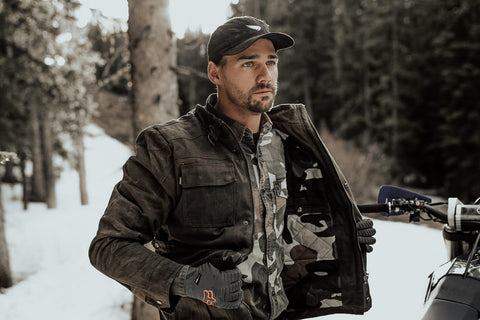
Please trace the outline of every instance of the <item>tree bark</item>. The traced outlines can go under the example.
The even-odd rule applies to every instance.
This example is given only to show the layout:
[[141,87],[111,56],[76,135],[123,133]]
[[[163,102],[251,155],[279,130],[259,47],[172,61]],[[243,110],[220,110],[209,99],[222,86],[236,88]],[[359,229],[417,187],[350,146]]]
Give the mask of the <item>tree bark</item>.
[[394,159],[397,159],[398,155],[398,138],[399,134],[398,129],[398,117],[400,100],[399,96],[398,81],[399,48],[398,29],[398,17],[396,0],[391,2],[392,26],[392,59],[391,72],[392,94],[392,136],[391,140],[392,148],[392,154],[391,154]]
[[38,109],[37,109],[36,105],[30,105],[30,120],[31,140],[32,149],[31,151],[33,171],[31,179],[31,188],[29,197],[30,201],[36,201],[45,202],[45,189],[46,191],[45,180],[43,163],[42,156],[42,137],[39,119]]
[[168,0],[144,0],[142,1],[129,1],[129,30],[128,28],[132,79],[132,94],[133,124],[135,136],[144,128],[150,125],[163,122],[178,117],[178,87],[176,74],[173,70],[176,65],[176,47],[174,37],[170,27],[170,21],[168,13]]
[[[178,116],[179,112],[177,76],[174,71],[176,66],[176,47],[174,37],[170,27],[170,21],[168,13],[168,0],[149,0],[137,1],[129,0],[129,30],[128,28],[130,58],[132,66],[131,70],[132,88],[131,94],[133,117],[132,121],[135,136],[144,128],[153,124],[165,122]],[[132,320],[152,320],[159,319],[158,310],[135,297],[132,312]]]
[[42,139],[42,156],[44,168],[45,175],[46,197],[46,204],[48,209],[56,208],[55,176],[53,160],[53,146],[52,135],[51,116],[48,112],[41,116],[41,120],[42,126],[41,125]]
[[11,287],[13,283],[12,278],[9,259],[9,254],[6,240],[5,231],[5,226],[4,211],[2,199],[2,184],[0,184],[0,288],[6,288]]
[[362,46],[362,58],[363,80],[363,111],[365,126],[362,139],[362,147],[366,149],[371,145],[372,120],[371,119],[371,99],[370,76],[370,67],[368,61],[368,49],[366,45],[366,41],[368,38],[368,34],[363,33]]
[[142,301],[142,300],[135,296],[134,299],[132,309],[132,315],[131,320],[159,320],[160,318],[158,309]]
[[29,183],[27,182],[26,169],[26,155],[24,151],[21,151],[19,154],[20,160],[20,164],[22,180],[22,195],[23,209],[26,210],[28,209],[29,198],[29,196],[30,198],[28,186],[29,188]]
[[79,185],[81,205],[88,205],[88,196],[86,184],[86,178],[85,155],[85,150],[83,128],[81,128],[75,139],[76,157],[76,169],[78,173],[79,177]]

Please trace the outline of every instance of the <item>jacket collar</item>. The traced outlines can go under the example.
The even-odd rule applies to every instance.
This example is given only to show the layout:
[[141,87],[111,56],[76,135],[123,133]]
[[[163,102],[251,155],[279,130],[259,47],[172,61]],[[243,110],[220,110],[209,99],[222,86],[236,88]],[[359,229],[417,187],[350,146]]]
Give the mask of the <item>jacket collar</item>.
[[[216,107],[218,103],[218,99],[217,94],[212,94],[207,98],[205,106],[197,105],[194,112],[201,121],[208,134],[208,138],[211,144],[215,145],[216,141],[221,140],[228,140],[230,136],[230,131],[232,131],[235,139],[240,142],[248,136],[251,138],[252,134],[250,129],[220,112]],[[262,114],[260,131],[264,134],[272,129],[273,125],[268,115],[266,113]]]

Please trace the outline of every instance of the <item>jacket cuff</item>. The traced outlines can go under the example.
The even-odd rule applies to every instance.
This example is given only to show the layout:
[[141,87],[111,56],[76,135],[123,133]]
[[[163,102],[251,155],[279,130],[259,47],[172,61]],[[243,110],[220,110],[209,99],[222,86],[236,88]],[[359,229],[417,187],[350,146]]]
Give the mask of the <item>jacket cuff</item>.
[[164,268],[155,268],[155,271],[151,275],[148,281],[150,285],[147,291],[149,293],[145,299],[146,302],[158,308],[167,309],[171,307],[172,302],[175,303],[175,299],[172,300],[173,295],[170,295],[171,286],[175,279],[177,274],[179,274],[184,265],[175,264],[175,268],[173,265],[168,267],[164,265],[162,267]]
[[186,296],[186,293],[184,285],[186,276],[189,267],[190,266],[186,265],[181,268],[173,282],[170,289],[170,293],[173,295],[184,297]]

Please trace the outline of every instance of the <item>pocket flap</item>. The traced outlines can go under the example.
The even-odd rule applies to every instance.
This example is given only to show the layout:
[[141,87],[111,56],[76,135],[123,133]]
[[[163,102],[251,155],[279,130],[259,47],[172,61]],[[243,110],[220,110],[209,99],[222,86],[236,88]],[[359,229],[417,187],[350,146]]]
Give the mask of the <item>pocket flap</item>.
[[229,184],[235,182],[234,168],[232,163],[226,163],[211,162],[198,164],[200,163],[181,164],[181,184],[184,188],[188,188],[206,186],[220,186]]

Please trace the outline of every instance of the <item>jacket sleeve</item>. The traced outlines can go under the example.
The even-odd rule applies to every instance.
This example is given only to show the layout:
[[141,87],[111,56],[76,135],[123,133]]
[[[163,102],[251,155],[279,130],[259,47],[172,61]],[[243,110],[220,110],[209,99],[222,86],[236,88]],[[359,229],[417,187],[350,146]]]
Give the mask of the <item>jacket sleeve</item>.
[[156,231],[164,225],[170,212],[175,206],[175,195],[176,185],[175,170],[172,158],[171,148],[159,131],[152,127],[140,133],[135,146],[136,155],[128,159],[123,168],[123,178],[114,188],[106,210],[99,223],[98,231],[90,246],[89,257],[93,266],[106,275],[125,285],[137,295],[147,302],[162,308],[170,308],[170,287],[182,265],[159,255],[146,248],[144,244],[152,240]]

